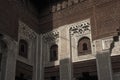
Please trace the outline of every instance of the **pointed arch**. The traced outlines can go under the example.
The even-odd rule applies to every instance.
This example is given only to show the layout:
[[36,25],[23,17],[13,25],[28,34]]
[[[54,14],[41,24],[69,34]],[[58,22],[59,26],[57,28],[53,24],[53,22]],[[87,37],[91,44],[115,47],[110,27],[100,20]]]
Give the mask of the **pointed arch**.
[[84,37],[80,39],[79,38],[77,49],[78,47],[78,55],[83,55],[91,53],[91,46],[90,39],[88,37]]
[[55,44],[51,46],[50,49],[50,61],[54,61],[58,59],[58,46],[59,45]]

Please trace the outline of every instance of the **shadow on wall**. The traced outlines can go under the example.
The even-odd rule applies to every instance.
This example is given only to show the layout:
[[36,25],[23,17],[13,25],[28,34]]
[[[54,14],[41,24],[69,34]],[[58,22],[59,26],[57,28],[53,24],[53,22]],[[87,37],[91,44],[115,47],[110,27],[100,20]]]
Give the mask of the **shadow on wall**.
[[[60,67],[61,71],[60,72],[61,80],[65,79],[66,80],[71,80],[73,74],[72,71],[72,62],[70,58],[64,58],[66,59],[61,59],[60,62]],[[68,55],[69,55],[69,54],[68,53]]]
[[18,32],[18,27],[17,29],[18,23],[17,20],[18,22],[17,17],[17,12],[19,11],[16,11],[16,5],[12,5],[15,4],[11,1],[7,0],[0,0],[0,33],[4,33],[4,34],[8,35],[14,39],[17,40]]
[[96,63],[96,59],[91,59],[93,60],[82,61],[73,63],[73,74],[74,80],[98,80],[97,70]]
[[22,62],[18,61],[16,63],[16,75],[15,80],[32,80],[32,76],[33,72],[32,69],[33,71],[33,67]]
[[53,18],[52,7],[52,3],[48,2],[47,2],[43,4],[47,4],[47,6],[44,6],[44,8],[40,10],[40,11],[39,21],[40,19],[39,23],[40,21],[39,26],[40,28],[39,29],[40,33],[45,33],[49,31],[53,30]]
[[113,36],[113,40],[111,44],[110,45],[110,54],[112,54],[112,50],[115,46],[115,42],[118,42],[119,40],[119,35],[115,36]]
[[[70,74],[73,73],[71,71],[72,67],[70,59],[62,59],[64,60],[60,60],[60,65],[48,67],[46,67],[44,71],[45,71],[44,74],[45,72],[45,77],[44,75],[45,80],[61,80],[63,79],[70,80],[70,76],[71,78]],[[61,79],[60,78],[61,75]]]
[[5,35],[1,34],[0,35],[0,74],[1,72],[0,76],[0,80],[4,80],[5,78],[6,70],[7,58],[8,46],[4,39]]

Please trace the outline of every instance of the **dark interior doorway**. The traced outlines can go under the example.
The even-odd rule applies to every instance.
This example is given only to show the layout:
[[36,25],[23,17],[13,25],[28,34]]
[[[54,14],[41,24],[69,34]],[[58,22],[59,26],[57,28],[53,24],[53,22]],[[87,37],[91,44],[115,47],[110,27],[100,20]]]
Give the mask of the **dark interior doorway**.
[[32,73],[33,71],[32,66],[31,66],[19,61],[17,61],[16,66],[16,75],[15,80],[32,80]]
[[97,68],[96,63],[96,59],[91,59],[93,60],[89,60],[77,62],[73,63],[73,75],[75,80],[98,80]]
[[82,75],[82,77],[78,77],[77,80],[98,80],[97,75],[90,75],[89,72],[83,72]]

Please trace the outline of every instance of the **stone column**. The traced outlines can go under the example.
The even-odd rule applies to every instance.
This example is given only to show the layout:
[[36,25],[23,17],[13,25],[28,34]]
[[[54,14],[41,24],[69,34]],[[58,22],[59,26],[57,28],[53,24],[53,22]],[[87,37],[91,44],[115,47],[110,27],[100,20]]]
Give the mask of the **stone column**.
[[34,53],[34,57],[33,61],[34,59],[33,63],[34,61],[33,65],[34,63],[33,68],[33,76],[32,80],[37,80],[37,76],[38,78],[37,74],[38,70],[37,71],[38,65],[38,58],[39,50],[38,52],[39,48],[38,50],[39,44],[39,35],[37,35],[35,40],[33,40],[34,42],[33,43],[34,45],[32,47]]
[[98,52],[96,55],[97,68],[98,76],[98,80],[112,80],[112,74],[111,61],[110,51],[109,50],[105,50],[105,51]]
[[62,32],[60,34],[60,43],[59,47],[60,46],[59,50],[60,50],[59,52],[60,56],[59,54],[60,58],[60,80],[72,80],[72,64],[70,50],[70,44],[69,31],[69,30],[65,28],[61,30]]
[[16,56],[18,52],[18,47],[16,42],[14,41],[10,41],[8,44],[8,49],[5,62],[4,68],[4,72],[2,74],[2,80],[15,80],[15,76],[16,64]]
[[44,80],[44,70],[43,59],[44,61],[43,56],[43,38],[42,33],[39,37],[39,56],[38,63],[39,61],[38,65],[39,69],[38,67],[38,79],[36,80]]
[[34,63],[33,74],[33,80],[43,80],[43,60],[42,47],[42,35],[37,35],[36,42],[36,47],[35,45],[36,49],[35,48],[36,52],[35,57],[34,59]]

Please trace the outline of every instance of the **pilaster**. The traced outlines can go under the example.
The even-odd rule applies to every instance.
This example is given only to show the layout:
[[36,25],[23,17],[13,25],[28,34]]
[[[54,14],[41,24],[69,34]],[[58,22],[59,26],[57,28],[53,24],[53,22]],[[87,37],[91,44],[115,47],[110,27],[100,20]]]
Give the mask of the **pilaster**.
[[112,80],[112,74],[111,61],[110,51],[109,50],[105,50],[105,51],[98,52],[96,55],[97,68],[98,74],[98,80]]
[[5,73],[6,71],[5,76],[5,80],[15,80],[15,76],[16,72],[15,73],[16,69],[16,56],[17,58],[16,53],[19,51],[17,49],[18,47],[16,42],[11,42],[11,43],[8,50],[6,64],[6,68]]
[[0,80],[15,80],[15,76],[16,64],[16,55],[18,54],[16,54],[18,51],[18,47],[17,42],[12,39],[9,37],[5,35],[3,39],[1,39],[5,42],[6,46],[5,51],[3,51],[2,59],[1,66],[1,76]]
[[70,49],[70,42],[69,31],[67,31],[68,29],[67,28],[63,28],[61,33],[60,34],[60,80],[72,80],[72,63]]

